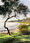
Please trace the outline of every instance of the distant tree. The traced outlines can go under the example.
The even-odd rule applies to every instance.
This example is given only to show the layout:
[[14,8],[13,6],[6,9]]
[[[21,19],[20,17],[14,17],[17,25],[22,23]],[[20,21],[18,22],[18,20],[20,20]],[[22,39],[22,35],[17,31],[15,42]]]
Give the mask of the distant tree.
[[[1,7],[0,5],[0,14],[6,15],[8,12],[8,17],[5,21],[4,24],[5,30],[6,28],[10,36],[10,33],[8,27],[6,27],[6,23],[8,20],[9,19],[14,18],[12,17],[16,17],[16,19],[18,14],[16,14],[17,11],[17,13],[21,14],[22,13],[26,16],[28,8],[28,7],[21,3],[19,5],[19,0],[2,0],[3,3],[4,1],[4,5]],[[9,16],[12,12],[13,9],[15,13],[15,15],[13,16]]]

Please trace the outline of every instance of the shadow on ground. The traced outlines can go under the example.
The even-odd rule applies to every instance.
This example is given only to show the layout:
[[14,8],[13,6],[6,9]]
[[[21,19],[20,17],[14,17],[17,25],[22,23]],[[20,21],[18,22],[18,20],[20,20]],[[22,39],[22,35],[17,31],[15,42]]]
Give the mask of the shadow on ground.
[[9,39],[3,42],[4,43],[30,43],[30,41],[22,42],[18,39],[14,38],[10,39]]

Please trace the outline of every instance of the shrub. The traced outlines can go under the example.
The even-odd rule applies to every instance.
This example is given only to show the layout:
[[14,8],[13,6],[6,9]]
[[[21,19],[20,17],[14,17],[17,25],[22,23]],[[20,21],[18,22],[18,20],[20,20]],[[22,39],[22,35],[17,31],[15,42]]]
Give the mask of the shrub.
[[29,28],[29,25],[21,24],[23,25],[19,25],[18,28],[20,34],[29,35],[30,33],[28,26]]

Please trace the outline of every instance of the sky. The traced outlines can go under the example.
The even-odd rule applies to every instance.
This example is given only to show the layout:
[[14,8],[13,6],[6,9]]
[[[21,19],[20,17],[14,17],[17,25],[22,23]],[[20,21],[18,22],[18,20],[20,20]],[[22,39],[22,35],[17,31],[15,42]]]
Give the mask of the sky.
[[21,0],[21,3],[23,3],[29,7],[30,9],[30,0]]
[[[0,29],[2,29],[3,28],[4,30],[4,22],[7,17],[5,18],[3,18],[3,15],[0,15]],[[30,0],[21,0],[21,4],[22,3],[28,6],[30,10]],[[9,23],[11,24],[8,23],[7,25],[12,28],[14,26],[16,27],[17,24],[15,23]],[[24,17],[23,13],[21,16],[20,14],[20,19],[23,19]],[[1,0],[0,1],[0,5],[1,5],[5,4],[1,2]],[[27,17],[30,17],[30,13],[29,14],[28,12]],[[14,13],[15,12],[12,12],[12,16]],[[11,26],[8,25],[12,24],[11,25]],[[13,20],[15,19],[14,17]],[[14,24],[15,24],[16,25],[14,25]],[[13,25],[13,26],[12,27],[12,25]]]
[[0,5],[3,5],[4,3],[3,4],[1,0],[0,1]]

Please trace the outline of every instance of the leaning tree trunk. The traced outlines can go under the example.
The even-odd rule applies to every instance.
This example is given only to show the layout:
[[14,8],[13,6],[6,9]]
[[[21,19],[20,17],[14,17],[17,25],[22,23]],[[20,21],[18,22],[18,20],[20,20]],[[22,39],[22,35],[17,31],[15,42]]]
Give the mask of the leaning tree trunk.
[[4,23],[4,28],[7,29],[9,35],[10,35],[10,31],[9,30],[7,26],[6,28],[6,22],[7,22],[9,18],[8,17]]
[[11,34],[8,28],[7,26],[6,28],[6,21],[7,23],[8,19],[12,19],[10,18],[15,17],[15,15],[10,17],[9,18],[9,14],[8,17],[5,21],[4,24],[4,28],[7,29],[9,36]]

